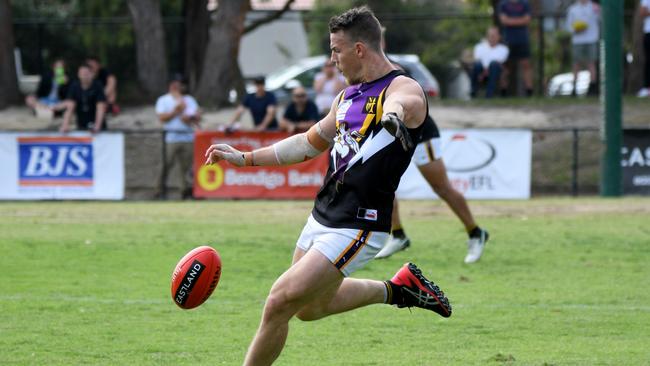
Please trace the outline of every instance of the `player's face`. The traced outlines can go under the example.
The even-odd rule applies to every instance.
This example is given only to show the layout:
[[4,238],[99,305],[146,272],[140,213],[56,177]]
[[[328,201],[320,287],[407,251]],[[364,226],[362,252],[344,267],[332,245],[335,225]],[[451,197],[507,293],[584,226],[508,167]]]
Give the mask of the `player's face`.
[[339,31],[335,33],[330,33],[330,38],[331,60],[347,80],[348,84],[353,85],[362,82],[362,72],[361,63],[357,55],[355,44],[346,37],[342,31]]

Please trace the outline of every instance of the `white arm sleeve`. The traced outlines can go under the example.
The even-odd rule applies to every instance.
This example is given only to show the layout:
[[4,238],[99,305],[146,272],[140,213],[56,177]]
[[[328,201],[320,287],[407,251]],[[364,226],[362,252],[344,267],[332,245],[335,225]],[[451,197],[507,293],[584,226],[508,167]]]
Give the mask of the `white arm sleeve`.
[[276,143],[273,146],[277,161],[281,165],[287,165],[302,162],[312,158],[320,154],[321,152],[309,142],[306,133],[301,133],[287,138]]

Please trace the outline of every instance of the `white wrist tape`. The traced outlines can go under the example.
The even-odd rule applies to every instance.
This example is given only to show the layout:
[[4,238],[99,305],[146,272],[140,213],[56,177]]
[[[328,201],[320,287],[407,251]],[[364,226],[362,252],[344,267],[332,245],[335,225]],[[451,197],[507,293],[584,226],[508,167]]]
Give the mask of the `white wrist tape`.
[[276,143],[273,146],[277,161],[280,165],[284,165],[298,163],[314,157],[320,154],[321,152],[309,142],[306,133],[301,133],[287,138]]

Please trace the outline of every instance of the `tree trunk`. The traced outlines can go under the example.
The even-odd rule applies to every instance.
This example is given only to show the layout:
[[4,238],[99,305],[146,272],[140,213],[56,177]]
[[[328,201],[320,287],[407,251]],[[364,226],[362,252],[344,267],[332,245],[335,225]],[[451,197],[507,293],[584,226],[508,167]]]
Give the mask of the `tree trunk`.
[[635,9],[631,31],[632,35],[632,49],[630,50],[633,54],[633,61],[628,70],[626,77],[626,91],[629,93],[635,93],[643,86],[644,74],[644,65],[645,59],[643,41],[644,36],[643,27],[643,19],[640,13],[640,2]]
[[209,106],[221,106],[227,103],[230,89],[236,86],[239,81],[235,71],[233,73],[233,67],[237,67],[240,42],[244,29],[245,17],[250,8],[249,0],[220,1],[216,15],[211,25],[209,33],[209,41],[203,65],[203,71],[198,83],[195,95],[202,105]]
[[128,7],[132,18],[135,36],[138,78],[140,83],[144,90],[151,98],[162,94],[166,90],[167,78],[168,73],[164,37],[164,32],[161,19],[160,5],[158,0],[128,0]]
[[12,18],[11,8],[9,0],[0,0],[0,109],[4,109],[11,104],[17,104],[20,100],[20,96],[18,88],[13,49],[14,45],[13,23]]
[[184,0],[184,6],[185,31],[184,42],[185,57],[184,66],[184,73],[188,81],[189,88],[192,92],[196,87],[202,75],[203,63],[208,43],[210,23],[210,14],[207,9],[208,0]]

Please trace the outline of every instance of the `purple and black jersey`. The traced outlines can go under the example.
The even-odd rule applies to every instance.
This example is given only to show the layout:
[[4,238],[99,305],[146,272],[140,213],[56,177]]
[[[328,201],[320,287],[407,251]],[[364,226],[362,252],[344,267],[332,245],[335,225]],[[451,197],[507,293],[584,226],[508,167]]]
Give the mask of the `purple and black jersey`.
[[[386,90],[396,77],[405,74],[399,70],[394,70],[377,80],[348,87],[340,94],[336,108],[336,122],[337,132],[331,152],[329,168],[323,185],[317,195],[312,215],[321,224],[329,227],[358,229],[374,231],[389,232],[391,227],[391,218],[394,195],[402,175],[410,163],[415,148],[405,152],[400,142],[383,128],[380,122]],[[423,125],[409,131],[413,141],[420,141]]]

